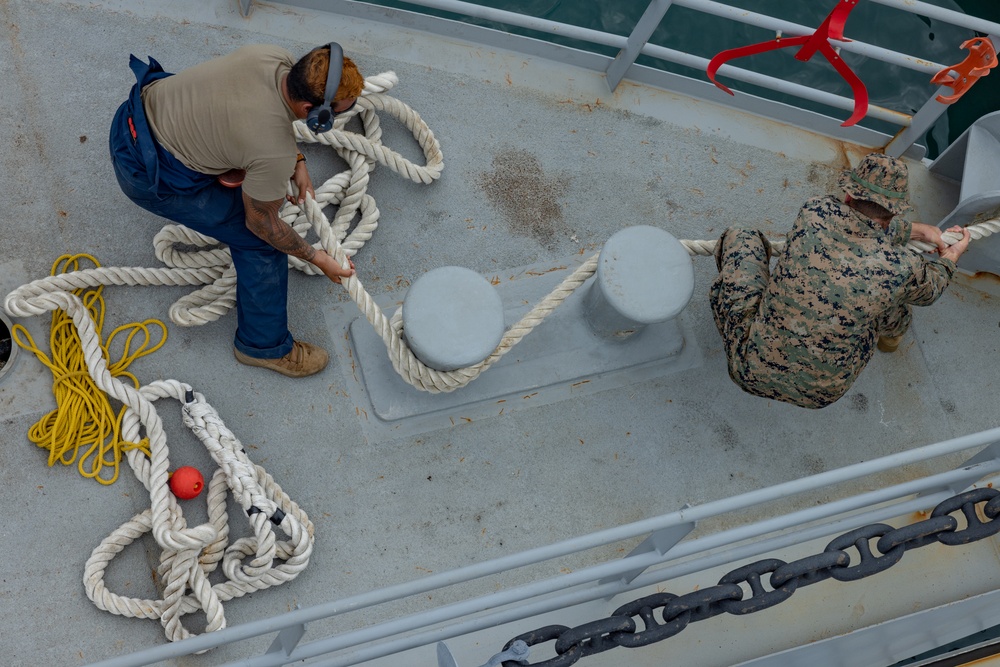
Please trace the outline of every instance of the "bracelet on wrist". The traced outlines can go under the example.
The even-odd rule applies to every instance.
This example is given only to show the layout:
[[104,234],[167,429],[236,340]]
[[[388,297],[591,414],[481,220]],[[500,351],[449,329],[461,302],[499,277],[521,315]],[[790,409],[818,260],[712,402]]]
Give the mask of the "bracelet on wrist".
[[302,162],[306,162],[306,157],[301,153],[297,153],[297,158],[296,163]]

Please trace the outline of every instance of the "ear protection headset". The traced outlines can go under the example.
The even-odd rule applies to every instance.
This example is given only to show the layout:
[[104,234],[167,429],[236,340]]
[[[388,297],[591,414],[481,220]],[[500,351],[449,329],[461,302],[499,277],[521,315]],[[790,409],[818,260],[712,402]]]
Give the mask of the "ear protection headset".
[[312,108],[307,115],[306,122],[307,127],[314,133],[320,133],[328,131],[332,128],[335,114],[333,107],[333,99],[340,84],[343,64],[343,53],[342,48],[337,42],[332,42],[328,45],[330,49],[330,57],[327,80],[325,85],[324,98],[324,103],[320,106]]

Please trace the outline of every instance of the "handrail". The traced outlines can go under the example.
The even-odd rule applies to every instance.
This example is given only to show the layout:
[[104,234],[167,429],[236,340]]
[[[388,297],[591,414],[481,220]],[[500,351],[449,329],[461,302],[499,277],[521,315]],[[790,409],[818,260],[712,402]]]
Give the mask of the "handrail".
[[[645,76],[646,66],[638,66],[636,60],[642,55],[704,71],[709,60],[650,43],[649,39],[671,6],[678,6],[791,36],[810,34],[812,28],[732,6],[713,0],[651,0],[645,13],[627,37],[457,0],[402,0],[405,4],[500,23],[505,25],[618,50],[618,55],[607,61],[603,68],[609,88],[614,91],[627,74]],[[730,106],[752,108],[754,113],[769,115],[838,138],[883,149],[894,156],[923,157],[923,147],[911,149],[948,108],[934,98],[945,91],[939,88],[932,91],[924,105],[914,114],[870,104],[865,118],[898,127],[894,138],[867,128],[842,129],[829,127],[829,119],[813,120],[814,112],[801,111],[789,115],[788,106],[778,102],[751,105],[745,93],[737,100],[728,99],[707,85],[698,89],[696,95]],[[853,110],[853,100],[826,91],[748,70],[724,65],[719,73],[733,79],[839,110]],[[1000,24],[914,0],[871,0],[879,4],[985,34],[1000,44]],[[863,42],[830,40],[835,48],[919,73],[931,76],[949,67],[914,55],[904,54]],[[279,0],[285,3],[316,7],[328,5],[365,5],[360,0]],[[510,36],[513,42],[529,44],[532,38]],[[666,88],[670,89],[671,80],[668,76]],[[439,19],[442,24],[455,22]]]
[[[636,590],[715,567],[755,557],[779,549],[926,509],[951,496],[947,491],[936,491],[903,502],[840,520],[713,553],[711,549],[725,546],[818,519],[812,509],[725,531],[680,544],[667,554],[652,552],[594,566],[541,582],[469,600],[305,644],[295,650],[289,659],[304,660],[378,641],[377,645],[358,648],[353,652],[324,661],[324,667],[347,667],[488,628]],[[909,493],[917,493],[966,476],[969,469],[983,475],[1000,472],[1000,460],[994,460],[962,470],[849,498],[823,506],[831,516],[879,503]],[[280,667],[287,663],[285,657],[265,656],[225,664],[219,667]],[[610,579],[637,568],[646,568],[700,554],[697,559],[671,565],[640,575],[629,583]],[[460,619],[515,603],[525,604],[456,622]],[[414,631],[425,630],[394,640],[390,638]],[[586,584],[595,584],[580,590],[573,590]],[[443,623],[449,623],[445,628],[433,628]],[[829,512],[834,506],[842,512]]]
[[516,27],[570,38],[594,44],[619,48],[624,46],[626,37],[536,17],[474,4],[460,0],[400,0],[406,3],[474,18],[478,18]]
[[[894,123],[903,130],[886,148],[886,152],[897,157],[903,155],[937,120],[946,110],[948,106],[936,100],[942,89],[937,89],[929,97],[921,109],[915,114],[896,112],[869,104],[867,117]],[[797,35],[810,34],[809,28],[764,15],[733,7],[711,0],[663,0],[665,4],[660,13],[661,20],[669,6],[676,5],[754,26]],[[720,69],[720,73],[742,81],[842,109],[852,109],[854,104],[850,100],[814,89],[739,69],[732,69],[727,65]],[[915,13],[990,35],[995,44],[1000,42],[1000,25],[914,0],[873,0],[877,3],[911,13]],[[608,85],[614,90],[640,54],[663,58],[669,61],[699,69],[704,69],[701,58],[644,43],[637,51],[630,37],[631,48],[624,49],[608,69]],[[902,67],[931,74],[945,70],[947,66],[855,41],[830,40],[835,47]],[[641,21],[633,33],[641,31],[647,38],[653,31]],[[627,59],[620,58],[625,52],[630,52]]]
[[[849,98],[731,65],[723,65],[718,73],[743,82],[760,86],[839,109],[851,111],[854,107],[854,101]],[[709,65],[709,59],[660,46],[647,45],[643,50],[643,54],[696,69],[704,70]],[[869,105],[867,117],[888,122],[903,127],[908,127],[913,119],[910,114],[899,112],[876,105]]]
[[[794,36],[811,34],[815,29],[766,15],[734,7],[710,0],[673,0],[673,4],[734,21]],[[833,45],[846,51],[931,75],[935,74],[946,66],[855,40],[847,41],[830,40]]]
[[961,27],[991,35],[1000,35],[1000,23],[993,22],[923,2],[919,0],[870,0],[878,4],[927,17]]
[[[945,489],[954,492],[991,473],[1000,471],[1000,427],[860,463],[617,527],[404,583],[211,633],[95,663],[89,667],[138,667],[263,635],[539,563],[733,512],[734,508],[743,509],[818,490],[979,447],[986,447],[963,466],[910,482],[820,505],[686,542],[662,555],[654,552],[591,567],[569,575],[458,604],[465,605],[424,612],[419,619],[406,618],[304,645],[286,655],[270,654],[238,663],[246,667],[283,665],[429,625],[423,621],[445,615],[454,618],[604,578],[744,541],[796,525],[800,526],[837,517],[851,511],[918,494],[916,499],[904,500],[895,507],[875,509],[865,514],[851,517],[854,522],[896,516],[933,505]],[[839,523],[787,533],[730,552],[740,558],[762,552],[764,548],[787,545],[794,534],[800,537],[795,542],[815,538],[817,531],[839,530]],[[663,580],[664,571],[676,577],[688,572],[682,564],[678,570],[658,570],[641,575],[628,583],[604,584],[594,589],[603,598],[611,588],[620,593]],[[526,604],[514,612],[502,612],[492,618],[493,623],[508,622],[508,613],[526,614],[533,608]],[[433,632],[422,639],[435,642],[440,634]],[[697,563],[707,566],[715,561],[702,557]]]

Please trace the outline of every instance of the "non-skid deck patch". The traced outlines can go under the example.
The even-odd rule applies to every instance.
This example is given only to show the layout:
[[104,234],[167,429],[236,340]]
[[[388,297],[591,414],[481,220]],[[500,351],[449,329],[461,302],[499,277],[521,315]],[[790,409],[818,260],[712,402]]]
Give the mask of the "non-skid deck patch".
[[[612,389],[688,369],[701,364],[701,354],[682,315],[674,320],[649,326],[622,342],[598,337],[584,319],[583,298],[594,279],[590,279],[495,364],[466,386],[447,393],[432,393],[413,388],[395,372],[383,341],[353,303],[328,310],[326,319],[336,343],[336,351],[364,432],[370,440],[391,436],[408,436],[499,416],[510,412]],[[503,301],[506,326],[515,323],[582,263],[583,256],[564,261],[537,264],[490,277]],[[390,317],[406,295],[395,293],[376,303]]]

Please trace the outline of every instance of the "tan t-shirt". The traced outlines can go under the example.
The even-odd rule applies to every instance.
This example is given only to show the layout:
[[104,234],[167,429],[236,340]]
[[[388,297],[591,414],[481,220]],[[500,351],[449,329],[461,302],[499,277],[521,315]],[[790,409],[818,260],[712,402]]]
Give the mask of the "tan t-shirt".
[[149,125],[157,141],[188,168],[204,174],[220,174],[234,168],[246,169],[246,176],[242,187],[247,196],[260,201],[273,201],[285,197],[287,184],[295,168],[297,149],[292,123],[296,118],[281,93],[281,78],[289,72],[294,63],[290,52],[277,46],[253,45],[242,47],[227,55],[204,62],[146,86],[141,93]]

